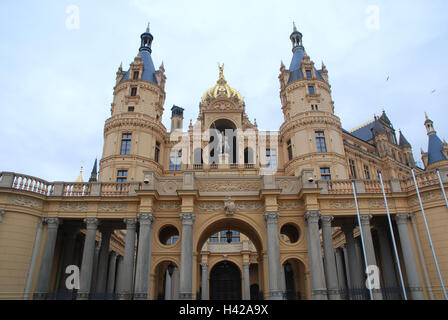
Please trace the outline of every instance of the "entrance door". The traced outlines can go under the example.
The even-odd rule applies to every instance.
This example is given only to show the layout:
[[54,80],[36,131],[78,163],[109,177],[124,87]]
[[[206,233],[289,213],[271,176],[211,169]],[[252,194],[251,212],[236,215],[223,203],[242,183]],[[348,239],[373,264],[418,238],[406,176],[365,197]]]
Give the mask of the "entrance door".
[[210,278],[210,300],[242,300],[241,274],[239,268],[232,262],[225,261],[219,263],[213,267],[211,271]]

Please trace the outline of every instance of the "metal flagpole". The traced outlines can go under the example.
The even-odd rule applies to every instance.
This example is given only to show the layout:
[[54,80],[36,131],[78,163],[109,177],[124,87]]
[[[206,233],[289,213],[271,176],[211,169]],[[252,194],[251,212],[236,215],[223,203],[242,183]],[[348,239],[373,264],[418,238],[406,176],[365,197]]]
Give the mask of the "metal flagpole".
[[[352,182],[353,194],[354,194],[356,210],[357,212],[357,216],[360,233],[362,245],[364,260],[366,268],[368,268],[368,263],[365,248],[363,233],[361,223],[359,210],[357,201],[357,197],[356,193],[355,184],[353,180]],[[369,284],[369,292],[371,300],[374,300],[371,286]],[[368,283],[371,284],[370,279],[370,275],[371,274],[367,273]]]
[[411,171],[415,186],[418,198],[420,204],[421,210],[425,225],[429,242],[432,252],[433,257],[438,273],[439,278],[444,295],[446,300],[448,300],[448,296],[446,291],[437,260],[434,249],[431,237],[424,210],[422,202],[420,195],[419,190],[414,171],[412,167]]
[[392,241],[394,249],[395,257],[397,264],[398,267],[403,294],[405,300],[408,300],[405,288],[402,272],[400,262],[398,255],[398,252],[395,239],[390,213],[387,200],[383,181],[381,172],[378,172],[379,177],[381,182],[383,196],[386,208],[387,215]]
[[441,188],[445,201],[447,207],[448,209],[448,202],[447,198],[443,184],[440,174],[439,169],[436,169],[436,170],[438,177]]

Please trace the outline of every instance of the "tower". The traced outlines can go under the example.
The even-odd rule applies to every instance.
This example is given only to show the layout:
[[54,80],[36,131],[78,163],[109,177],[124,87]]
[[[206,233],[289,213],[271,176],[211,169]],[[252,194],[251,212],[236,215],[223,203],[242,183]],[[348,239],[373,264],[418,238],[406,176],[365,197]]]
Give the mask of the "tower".
[[159,163],[163,152],[163,143],[166,133],[166,129],[162,123],[163,106],[165,101],[165,78],[163,62],[157,72],[154,66],[151,47],[154,37],[150,32],[149,23],[146,30],[141,36],[141,42],[138,54],[130,65],[129,71],[123,71],[122,66],[118,69],[110,118],[106,121],[104,129],[104,145],[102,158],[100,162],[100,181],[105,182],[129,182],[143,179],[143,170],[150,169],[159,172],[163,170]]
[[425,126],[427,131],[428,137],[428,152],[426,153],[422,152],[422,159],[426,170],[431,170],[436,168],[447,167],[448,165],[448,147],[447,143],[442,141],[438,136],[435,130],[433,121],[432,121],[425,112],[425,119],[426,117]]
[[184,117],[183,116],[184,109],[174,105],[171,110],[172,111],[171,122],[171,132],[172,132],[176,130],[182,130],[183,126],[183,121]]
[[294,24],[293,31],[290,36],[293,54],[290,66],[288,70],[281,64],[279,79],[280,83],[280,95],[284,120],[280,130],[280,143],[283,144],[285,163],[285,170],[287,174],[300,175],[303,169],[314,168],[314,179],[320,179],[322,174],[335,179],[348,179],[348,171],[346,161],[340,120],[334,113],[334,103],[331,96],[331,87],[328,80],[328,72],[323,62],[321,70],[317,70],[314,63],[306,53],[303,43],[303,35],[299,32]]

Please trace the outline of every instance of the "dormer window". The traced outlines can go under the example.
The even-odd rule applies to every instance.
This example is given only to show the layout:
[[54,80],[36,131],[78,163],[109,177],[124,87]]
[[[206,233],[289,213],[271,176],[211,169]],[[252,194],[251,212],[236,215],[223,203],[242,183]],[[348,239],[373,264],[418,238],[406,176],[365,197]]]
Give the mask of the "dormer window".
[[311,79],[312,77],[312,71],[310,70],[306,70],[306,75],[308,79]]
[[310,95],[315,95],[315,87],[313,86],[308,86],[308,91]]
[[138,80],[139,78],[139,72],[137,71],[136,70],[133,74],[133,80]]

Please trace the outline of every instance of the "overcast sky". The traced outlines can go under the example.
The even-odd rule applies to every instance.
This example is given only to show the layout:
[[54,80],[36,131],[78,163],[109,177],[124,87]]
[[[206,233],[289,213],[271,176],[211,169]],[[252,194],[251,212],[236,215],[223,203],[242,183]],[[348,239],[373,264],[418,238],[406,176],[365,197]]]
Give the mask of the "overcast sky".
[[[140,37],[149,20],[154,38],[152,58],[157,69],[164,62],[167,78],[164,123],[169,130],[170,110],[173,104],[185,108],[185,129],[191,119],[197,119],[200,100],[204,92],[215,84],[218,76],[218,63],[225,63],[224,73],[229,84],[241,93],[246,103],[246,111],[251,121],[256,117],[259,129],[278,130],[283,121],[279,96],[278,74],[281,59],[288,69],[292,57],[290,37],[293,20],[302,33],[305,50],[319,69],[323,60],[328,70],[336,114],[341,118],[343,127],[349,130],[371,119],[385,109],[396,130],[401,129],[413,147],[416,160],[420,161],[420,148],[427,150],[428,139],[424,125],[424,110],[433,119],[440,138],[448,138],[447,116],[448,82],[446,75],[448,64],[448,2],[444,0],[413,1],[407,0],[381,1],[377,0],[267,1],[162,0],[96,1],[58,0],[26,1],[1,0],[0,5],[0,171],[10,171],[32,175],[51,181],[74,181],[84,160],[84,180],[88,179],[94,160],[102,155],[104,122],[109,117],[116,71],[121,62],[126,70],[138,52]],[[79,10],[79,26],[75,17]]]

